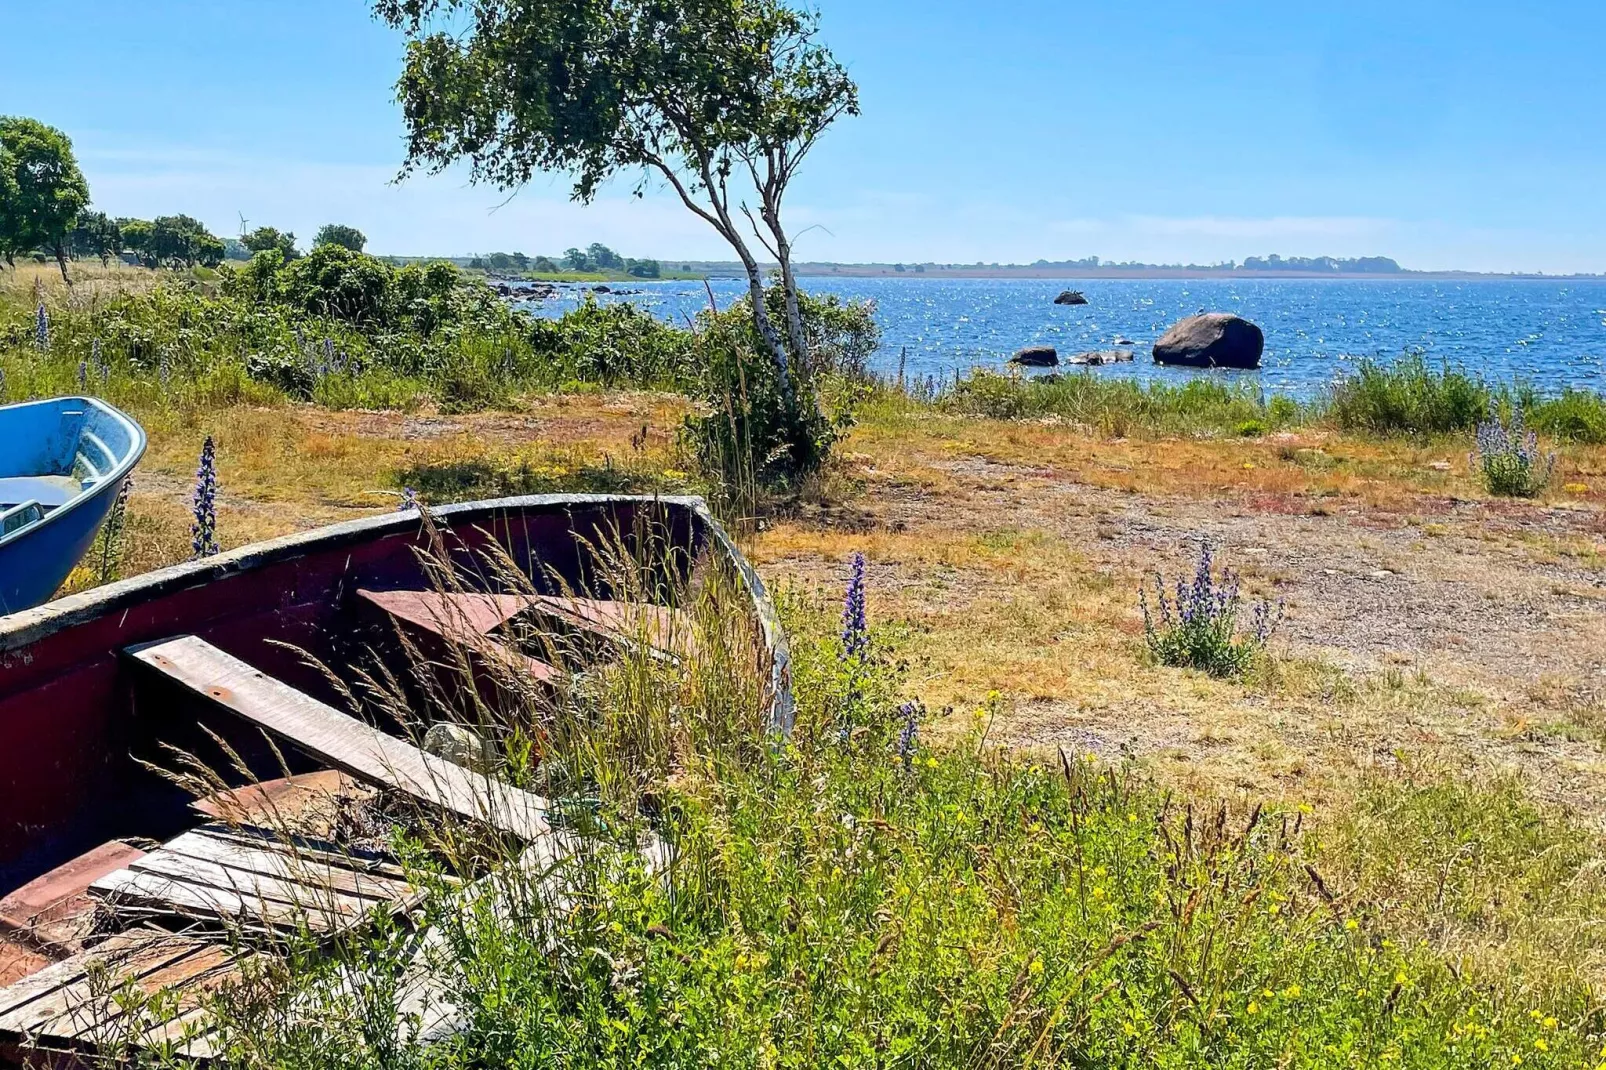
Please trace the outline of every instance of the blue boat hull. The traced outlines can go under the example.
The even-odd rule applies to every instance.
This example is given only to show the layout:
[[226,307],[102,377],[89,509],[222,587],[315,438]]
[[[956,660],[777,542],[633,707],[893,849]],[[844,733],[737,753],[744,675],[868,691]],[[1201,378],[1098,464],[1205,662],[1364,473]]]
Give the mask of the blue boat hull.
[[93,398],[67,398],[0,407],[0,482],[7,477],[47,477],[59,484],[78,484],[83,489],[58,503],[44,501],[49,510],[41,518],[0,536],[0,614],[16,612],[49,600],[88,551],[146,445],[145,432],[127,415]]

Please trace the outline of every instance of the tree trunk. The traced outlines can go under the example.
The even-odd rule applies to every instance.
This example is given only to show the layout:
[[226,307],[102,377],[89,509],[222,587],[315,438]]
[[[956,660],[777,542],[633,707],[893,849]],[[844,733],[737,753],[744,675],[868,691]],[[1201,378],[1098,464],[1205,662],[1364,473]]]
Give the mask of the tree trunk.
[[778,206],[766,202],[763,213],[765,220],[775,239],[777,256],[780,266],[785,303],[788,331],[794,357],[800,367],[809,368],[809,350],[806,333],[801,315],[797,284],[791,262],[791,248],[780,220]]
[[711,196],[720,224],[719,229],[741,259],[748,279],[753,321],[760,336],[772,352],[783,394],[789,401],[794,395],[787,351],[769,316],[764,297],[763,277],[759,265],[735,226],[724,206],[718,199]]
[[70,288],[73,284],[68,271],[66,253],[62,242],[59,241],[55,243],[54,251],[64,282]]

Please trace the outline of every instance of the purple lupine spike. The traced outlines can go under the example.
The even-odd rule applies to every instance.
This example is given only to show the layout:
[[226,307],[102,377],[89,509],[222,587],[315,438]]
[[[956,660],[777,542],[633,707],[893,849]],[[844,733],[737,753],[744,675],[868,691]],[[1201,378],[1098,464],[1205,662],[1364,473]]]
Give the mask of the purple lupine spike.
[[217,554],[219,550],[216,534],[216,497],[217,485],[215,459],[215,444],[212,436],[208,435],[204,441],[196,474],[196,482],[192,500],[192,559],[197,560]]
[[865,559],[860,551],[853,555],[850,577],[844,598],[841,639],[842,658],[851,658],[862,654],[868,645],[865,591]]
[[402,491],[398,511],[403,512],[421,509],[420,501],[414,489],[410,486],[405,486]]
[[87,391],[88,383],[88,370],[89,366],[87,361],[82,360],[78,363],[77,372],[77,380],[78,388],[81,393]]
[[39,350],[48,350],[50,346],[50,326],[49,315],[44,303],[41,299],[36,307],[35,330],[35,344]]
[[911,771],[918,742],[918,728],[919,706],[913,701],[902,704],[899,711],[903,718],[904,722],[899,734],[896,751],[905,772]]
[[109,382],[111,370],[108,360],[104,357],[100,340],[96,337],[91,343],[91,362],[97,375],[103,384]]
[[161,354],[159,366],[159,379],[161,390],[165,393],[169,390],[171,373],[167,351],[163,350]]

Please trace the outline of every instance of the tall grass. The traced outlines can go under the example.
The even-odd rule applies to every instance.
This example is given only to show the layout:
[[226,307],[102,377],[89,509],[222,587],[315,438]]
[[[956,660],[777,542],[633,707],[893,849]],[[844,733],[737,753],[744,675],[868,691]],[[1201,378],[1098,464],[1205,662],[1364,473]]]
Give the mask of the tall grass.
[[1179,387],[1168,383],[1143,383],[1127,378],[1106,378],[1091,372],[1035,377],[978,370],[959,380],[937,403],[949,411],[998,419],[1037,419],[1055,417],[1095,429],[1101,433],[1123,437],[1136,432],[1183,434],[1200,432],[1257,435],[1303,422],[1309,414],[1301,405],[1284,395],[1267,395],[1249,384],[1230,384],[1208,378],[1196,378]]
[[[215,999],[224,1062],[283,1067],[650,1066],[1420,1067],[1579,1066],[1600,1047],[1602,1024],[1576,979],[1528,986],[1431,936],[1445,914],[1489,903],[1480,877],[1514,880],[1536,859],[1549,859],[1522,891],[1536,897],[1581,873],[1582,855],[1555,853],[1556,835],[1513,836],[1495,815],[1479,820],[1473,796],[1449,799],[1450,813],[1484,845],[1458,870],[1463,835],[1435,839],[1416,857],[1406,836],[1370,857],[1403,806],[1415,832],[1430,836],[1444,799],[1429,792],[1384,796],[1341,834],[1312,833],[1299,812],[1177,802],[1138,774],[1068,754],[1040,763],[986,746],[989,709],[978,709],[972,734],[943,750],[918,745],[898,699],[897,659],[873,630],[846,649],[822,606],[792,599],[799,725],[790,741],[767,743],[754,707],[764,690],[731,588],[719,579],[672,594],[647,570],[613,559],[625,589],[676,598],[696,623],[681,665],[633,654],[566,695],[541,697],[510,676],[503,703],[481,705],[468,688],[438,688],[419,701],[399,682],[373,681],[366,691],[401,718],[450,717],[495,740],[498,772],[549,793],[573,830],[561,847],[521,852],[418,812],[393,844],[429,897],[416,928],[378,923],[334,948],[282,955]],[[431,680],[486,662],[463,651],[426,667]],[[1488,916],[1491,931],[1532,909],[1521,895]]]

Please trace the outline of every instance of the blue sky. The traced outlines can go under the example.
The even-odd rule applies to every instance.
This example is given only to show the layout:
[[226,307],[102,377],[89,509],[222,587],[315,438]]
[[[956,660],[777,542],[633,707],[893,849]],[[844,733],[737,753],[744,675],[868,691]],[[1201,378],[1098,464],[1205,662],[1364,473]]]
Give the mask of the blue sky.
[[[865,114],[830,133],[791,194],[790,221],[806,259],[967,262],[1079,258],[1210,261],[1261,254],[1394,255],[1409,267],[1606,272],[1606,63],[1606,4],[1579,2],[1300,2],[820,0],[827,39],[861,83]],[[0,53],[0,112],[38,116],[72,135],[98,205],[112,214],[147,216],[183,210],[232,235],[241,216],[309,235],[324,221],[350,222],[369,234],[372,250],[389,253],[550,252],[599,239],[630,255],[727,258],[721,241],[662,191],[635,202],[622,182],[589,207],[571,204],[562,178],[538,181],[511,199],[453,173],[391,185],[402,156],[402,121],[390,97],[402,45],[358,0],[82,0],[9,6]]]

